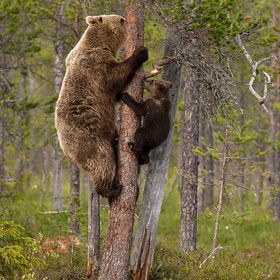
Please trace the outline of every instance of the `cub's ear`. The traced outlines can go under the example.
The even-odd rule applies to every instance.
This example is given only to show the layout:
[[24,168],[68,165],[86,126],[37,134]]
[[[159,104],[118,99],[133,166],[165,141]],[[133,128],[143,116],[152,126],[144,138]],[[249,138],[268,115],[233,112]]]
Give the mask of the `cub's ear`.
[[86,19],[86,23],[89,25],[99,24],[102,23],[102,16],[87,16]]

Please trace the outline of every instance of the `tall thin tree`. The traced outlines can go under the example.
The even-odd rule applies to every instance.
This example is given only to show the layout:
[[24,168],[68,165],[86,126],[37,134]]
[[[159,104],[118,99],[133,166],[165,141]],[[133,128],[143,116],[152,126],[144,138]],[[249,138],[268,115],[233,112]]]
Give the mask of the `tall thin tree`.
[[[169,164],[169,160],[171,152],[173,140],[173,126],[175,121],[175,117],[180,83],[181,69],[181,65],[175,62],[164,66],[162,78],[173,83],[173,85],[169,93],[171,104],[170,116],[171,120],[171,127],[169,135],[165,142],[159,147],[152,151],[150,157],[150,162],[141,206],[141,210],[134,242],[133,247],[132,267],[135,275],[135,279],[147,279],[150,267],[153,261],[153,256],[155,251],[156,241],[156,237],[160,212],[164,194],[164,190],[166,183]],[[168,28],[166,41],[165,44],[164,56],[174,56],[176,47],[178,45],[179,37],[174,26]]]
[[[128,147],[128,142],[132,141],[135,132],[140,123],[133,111],[122,103],[121,110],[121,123],[119,141],[119,169],[118,173],[120,183],[123,187],[122,192],[118,199],[112,202],[110,209],[110,220],[100,272],[99,279],[127,280],[129,277],[129,270],[130,252],[132,244],[132,238],[137,191],[138,163],[136,156]],[[126,1],[125,7],[126,19],[126,45],[125,56],[129,57],[137,47],[143,46],[144,42],[144,10],[142,1]],[[143,92],[141,83],[143,79],[143,69],[140,69],[126,90],[136,101],[140,102]]]
[[[61,22],[64,18],[64,13],[63,6],[59,6],[57,9],[57,18],[61,20],[56,23],[56,28],[55,52],[54,75],[54,87],[56,95],[58,95],[60,91],[64,74],[64,62],[65,46],[63,38],[65,29]],[[53,198],[53,209],[57,211],[61,210],[63,206],[62,181],[62,174],[63,168],[62,170],[63,158],[60,150],[57,138],[54,147],[54,165]]]

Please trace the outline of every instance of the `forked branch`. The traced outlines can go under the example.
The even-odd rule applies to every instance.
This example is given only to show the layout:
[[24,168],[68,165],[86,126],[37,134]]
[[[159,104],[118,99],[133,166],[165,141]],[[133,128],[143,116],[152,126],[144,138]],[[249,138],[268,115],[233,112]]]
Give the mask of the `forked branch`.
[[252,75],[248,85],[250,91],[258,100],[260,104],[267,113],[269,111],[268,110],[265,104],[264,104],[267,98],[268,94],[268,84],[271,84],[271,79],[268,73],[264,71],[262,71],[262,72],[264,76],[264,85],[263,96],[259,95],[253,87],[253,85],[257,76],[259,72],[258,67],[265,62],[272,59],[277,59],[277,57],[276,56],[272,56],[265,58],[262,59],[258,61],[254,61],[248,52],[243,43],[239,34],[236,36],[236,40],[239,47],[243,52],[246,58],[250,64],[252,68]]
[[161,73],[162,70],[164,65],[168,64],[172,61],[176,61],[178,59],[175,57],[164,56],[161,60],[157,62],[152,64],[153,69],[144,73],[144,79],[150,78],[155,76]]

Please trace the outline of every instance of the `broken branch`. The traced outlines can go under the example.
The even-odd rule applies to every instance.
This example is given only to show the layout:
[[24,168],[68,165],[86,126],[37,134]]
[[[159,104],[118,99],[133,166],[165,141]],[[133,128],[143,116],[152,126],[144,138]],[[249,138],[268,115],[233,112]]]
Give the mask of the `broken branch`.
[[273,59],[277,59],[277,57],[276,56],[272,56],[265,58],[262,59],[258,61],[253,61],[252,57],[250,55],[244,45],[239,34],[236,36],[236,40],[238,45],[243,52],[246,58],[250,64],[252,68],[252,75],[248,85],[250,91],[258,100],[260,104],[267,113],[269,111],[268,110],[265,104],[264,104],[268,95],[268,87],[267,85],[271,83],[271,79],[268,73],[264,71],[262,71],[264,76],[264,85],[263,96],[261,96],[257,93],[253,87],[253,85],[258,74],[258,67],[263,63],[269,60]]
[[157,75],[160,74],[162,70],[164,65],[168,64],[172,61],[177,61],[177,59],[176,57],[172,57],[164,56],[161,60],[157,62],[152,64],[153,69],[144,73],[144,79],[146,79]]

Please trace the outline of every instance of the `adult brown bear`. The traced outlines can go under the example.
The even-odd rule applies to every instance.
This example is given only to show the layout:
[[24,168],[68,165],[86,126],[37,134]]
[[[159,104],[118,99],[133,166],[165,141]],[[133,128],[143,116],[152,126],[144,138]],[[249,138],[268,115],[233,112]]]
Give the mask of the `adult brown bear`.
[[67,56],[66,63],[66,72],[56,106],[55,117],[55,123],[61,148],[67,157],[81,168],[89,172],[98,194],[112,199],[119,194],[120,189],[116,180],[116,158],[115,147],[118,134],[115,123],[115,103],[117,97],[132,78],[137,70],[148,58],[148,52],[146,48],[140,47],[126,60],[120,63],[115,59],[117,52],[124,42],[125,38],[125,19],[117,15],[104,15],[100,16],[89,16],[85,18],[88,26],[80,40]]

